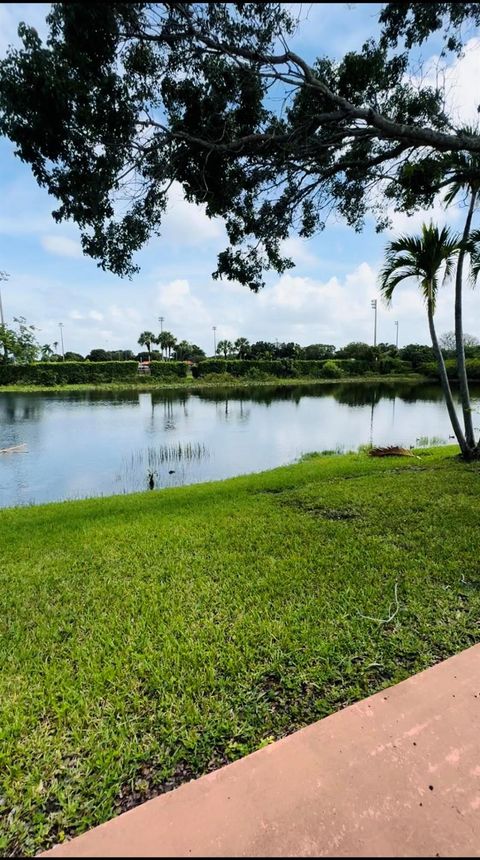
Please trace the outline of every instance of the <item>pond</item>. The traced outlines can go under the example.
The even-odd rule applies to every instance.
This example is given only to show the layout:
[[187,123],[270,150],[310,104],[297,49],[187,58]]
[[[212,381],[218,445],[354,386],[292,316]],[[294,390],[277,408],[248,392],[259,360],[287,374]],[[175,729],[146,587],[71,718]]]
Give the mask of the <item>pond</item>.
[[[358,383],[285,387],[276,386],[238,390],[203,389],[191,392],[137,391],[54,393],[0,393],[0,448],[26,444],[24,453],[0,454],[0,507],[132,492],[213,480],[263,470],[292,462],[304,453],[326,450],[357,450],[362,443],[412,445],[447,443],[452,433],[440,386],[423,383]],[[480,385],[471,392],[476,399],[480,396]]]

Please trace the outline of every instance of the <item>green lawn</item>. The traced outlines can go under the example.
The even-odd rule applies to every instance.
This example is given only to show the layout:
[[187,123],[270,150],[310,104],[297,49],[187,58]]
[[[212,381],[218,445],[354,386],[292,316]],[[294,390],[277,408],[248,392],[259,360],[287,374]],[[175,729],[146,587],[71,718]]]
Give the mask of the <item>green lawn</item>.
[[0,512],[1,579],[0,600],[0,776],[1,854],[31,854],[100,822],[138,802],[251,751],[463,649],[480,640],[479,507],[480,465],[459,463],[451,447],[419,452],[422,458],[371,459],[366,454],[309,457],[300,464],[257,475],[179,489]]

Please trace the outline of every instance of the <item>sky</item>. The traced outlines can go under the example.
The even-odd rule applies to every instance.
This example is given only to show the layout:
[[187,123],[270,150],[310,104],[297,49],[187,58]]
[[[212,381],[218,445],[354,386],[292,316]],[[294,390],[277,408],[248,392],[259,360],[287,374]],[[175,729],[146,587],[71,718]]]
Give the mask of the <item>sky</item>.
[[[212,279],[218,253],[226,247],[226,233],[221,219],[208,220],[203,207],[185,202],[180,186],[173,187],[161,237],[154,238],[134,258],[141,270],[131,281],[100,270],[92,259],[82,254],[78,230],[74,224],[57,224],[50,214],[56,203],[36,182],[29,167],[18,159],[9,140],[0,138],[0,270],[9,272],[9,280],[1,284],[4,311],[7,324],[20,315],[36,326],[40,344],[60,342],[59,323],[63,323],[65,349],[85,354],[94,348],[138,350],[137,339],[142,330],[160,331],[159,316],[164,316],[163,328],[172,332],[177,339],[196,343],[210,355],[213,350],[213,325],[218,338],[296,342],[300,344],[327,343],[339,347],[351,341],[373,342],[372,299],[378,298],[378,341],[395,342],[395,321],[398,321],[399,345],[430,342],[425,310],[414,283],[400,287],[390,309],[380,300],[377,278],[386,242],[400,232],[415,232],[423,221],[431,219],[461,230],[466,211],[460,207],[444,209],[439,199],[432,210],[409,216],[393,213],[393,228],[378,235],[370,218],[360,235],[334,217],[321,234],[305,241],[292,234],[283,248],[297,265],[282,276],[268,272],[265,289],[256,295],[238,284]],[[340,58],[346,50],[359,49],[367,37],[376,34],[379,4],[296,4],[301,21],[290,46],[309,61],[321,55]],[[471,33],[463,59],[450,58],[445,77],[447,95],[459,120],[474,122],[478,117],[480,66],[480,34]],[[36,27],[41,37],[45,36],[49,4],[0,4],[0,58],[10,44],[18,44],[17,29],[20,20]],[[453,284],[443,287],[436,311],[437,332],[453,330]],[[466,287],[464,330],[480,338],[480,296]],[[424,75],[432,81],[438,72],[438,46],[434,43],[421,54]]]

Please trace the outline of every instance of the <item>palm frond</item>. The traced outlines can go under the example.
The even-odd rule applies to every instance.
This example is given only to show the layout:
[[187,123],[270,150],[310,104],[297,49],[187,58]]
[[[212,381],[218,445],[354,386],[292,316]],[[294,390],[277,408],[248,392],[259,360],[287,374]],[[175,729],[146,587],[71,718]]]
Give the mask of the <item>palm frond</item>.
[[391,301],[394,291],[401,282],[409,278],[414,278],[419,282],[425,302],[430,302],[434,311],[438,289],[438,278],[440,270],[444,267],[444,281],[451,277],[454,261],[461,248],[461,237],[447,227],[439,228],[431,222],[422,225],[420,236],[401,236],[387,244],[385,258],[385,263],[379,274],[379,288],[388,305]]
[[380,276],[379,288],[382,295],[388,306],[391,303],[394,291],[398,284],[407,279],[412,278],[414,279],[418,277],[418,271],[412,266],[396,272],[396,274],[392,271],[388,273],[382,278],[382,272]]
[[470,268],[469,279],[472,287],[475,287],[480,271],[480,229],[476,229],[470,233],[467,245],[468,245],[467,250],[470,255]]

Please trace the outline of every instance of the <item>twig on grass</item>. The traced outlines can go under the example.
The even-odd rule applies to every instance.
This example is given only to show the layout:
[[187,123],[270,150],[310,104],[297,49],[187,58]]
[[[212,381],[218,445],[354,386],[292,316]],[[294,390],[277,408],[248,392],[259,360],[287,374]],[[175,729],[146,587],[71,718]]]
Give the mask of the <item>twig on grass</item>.
[[392,605],[391,603],[389,609],[390,616],[386,619],[381,619],[368,616],[359,613],[360,617],[364,619],[373,621],[379,624],[386,624],[390,623],[397,614],[399,610],[399,604],[397,591],[398,587],[398,582],[396,582],[394,589],[394,598],[396,606],[395,610],[391,613]]

